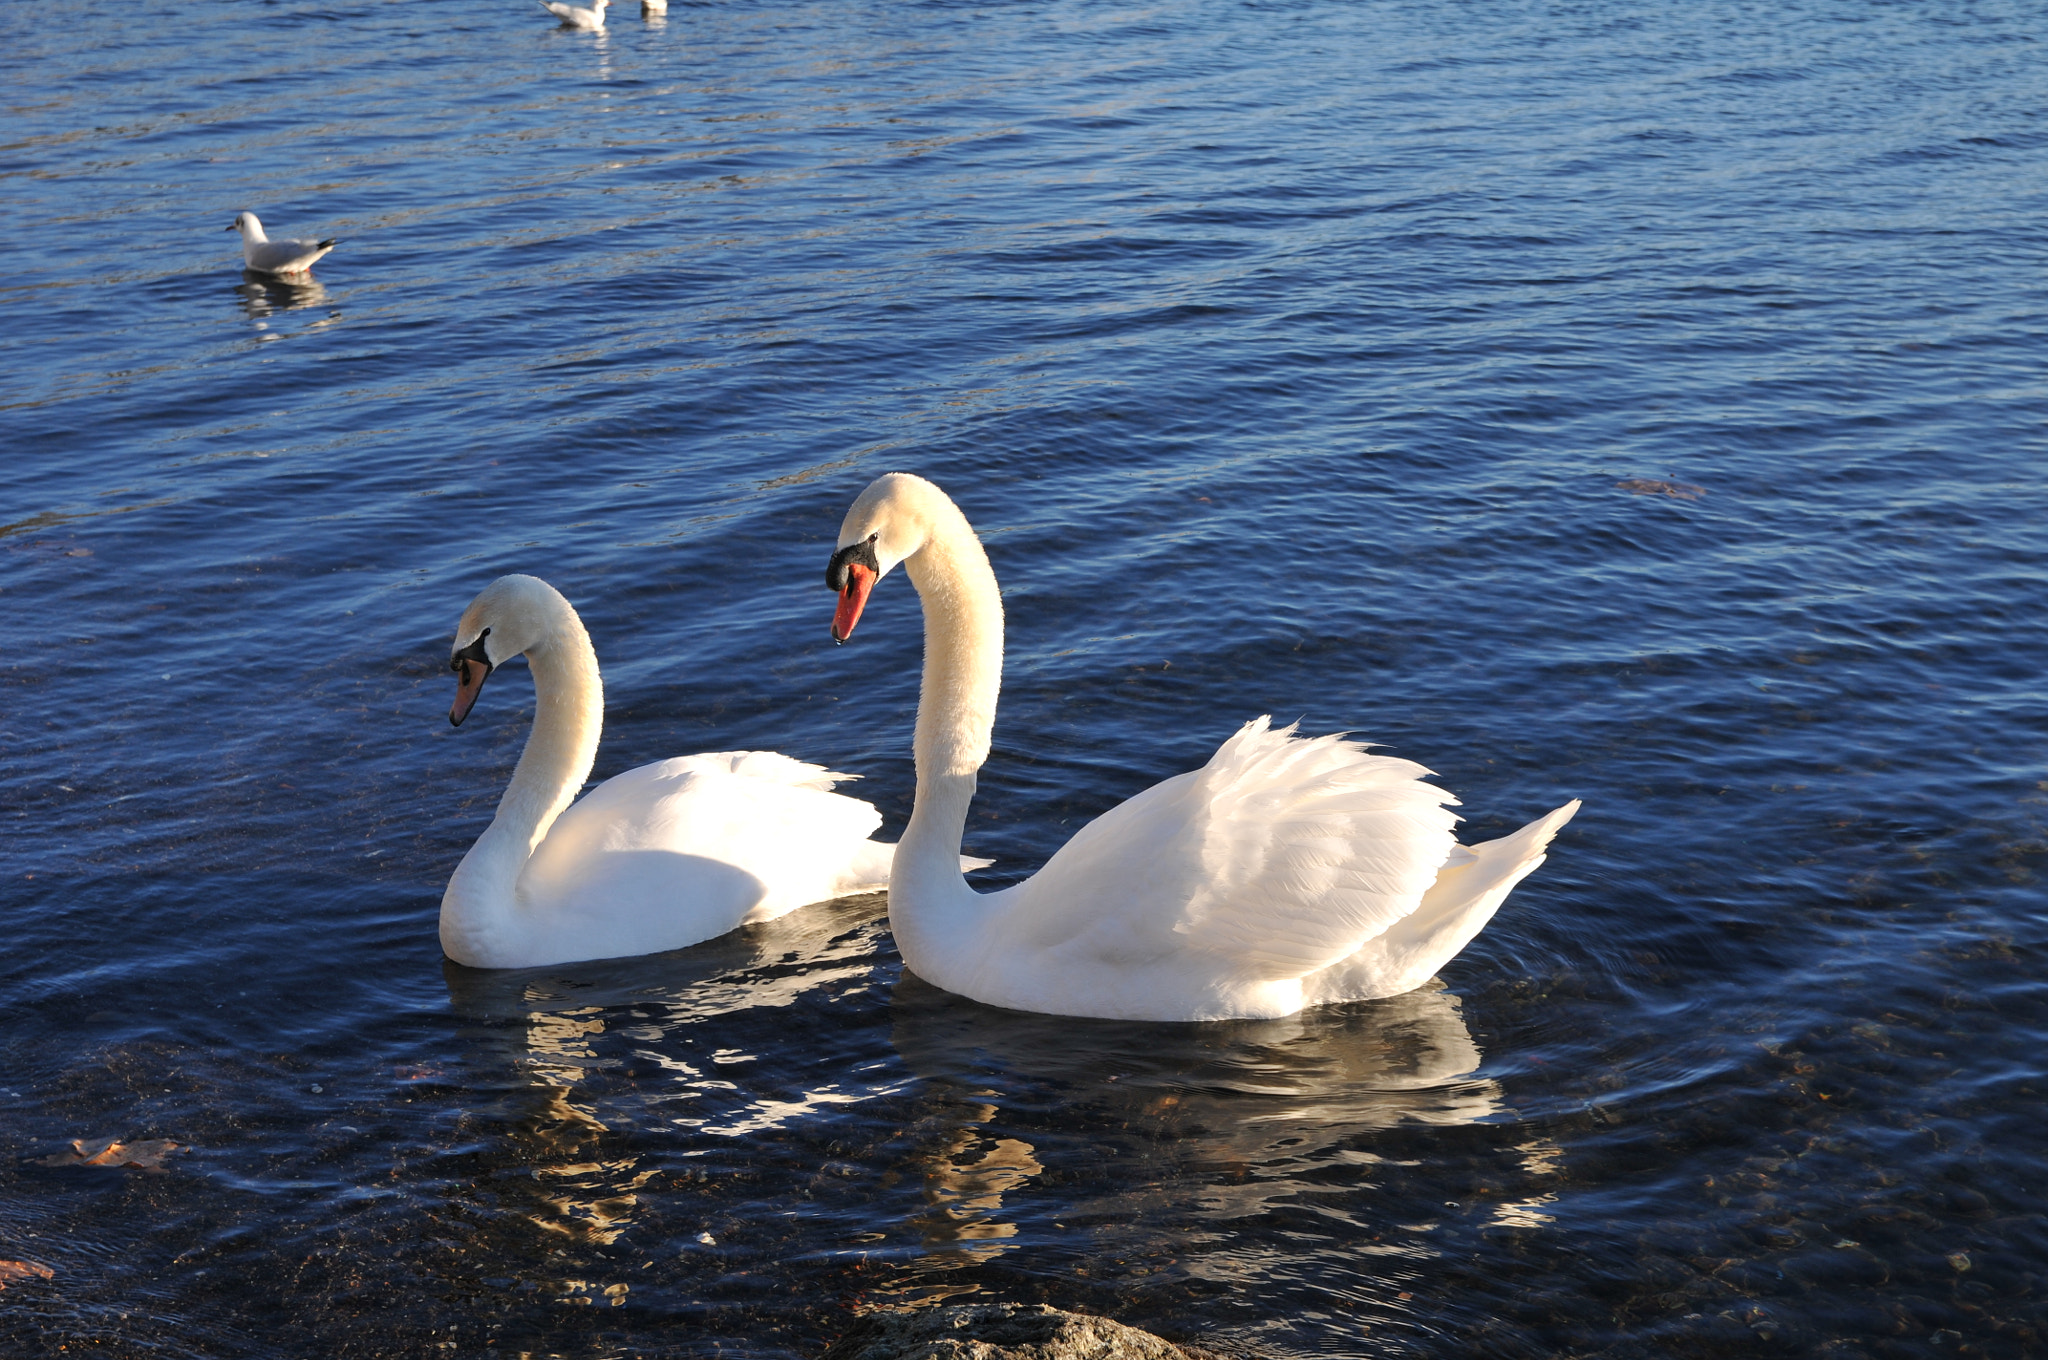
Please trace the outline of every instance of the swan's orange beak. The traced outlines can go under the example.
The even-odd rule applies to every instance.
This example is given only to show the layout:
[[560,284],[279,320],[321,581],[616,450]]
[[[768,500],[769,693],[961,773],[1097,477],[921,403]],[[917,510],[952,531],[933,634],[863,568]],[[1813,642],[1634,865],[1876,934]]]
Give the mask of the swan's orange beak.
[[449,714],[450,725],[460,726],[470,712],[492,668],[487,660],[459,658],[453,663],[458,675],[458,689]]
[[843,643],[853,631],[873,587],[883,572],[874,548],[879,537],[877,532],[862,540],[843,546],[835,552],[827,569],[826,582],[839,596],[831,633],[836,643]]
[[878,577],[876,572],[867,566],[856,562],[849,562],[844,565],[844,584],[840,590],[832,630],[835,642],[842,643],[849,637],[859,619],[869,595]]

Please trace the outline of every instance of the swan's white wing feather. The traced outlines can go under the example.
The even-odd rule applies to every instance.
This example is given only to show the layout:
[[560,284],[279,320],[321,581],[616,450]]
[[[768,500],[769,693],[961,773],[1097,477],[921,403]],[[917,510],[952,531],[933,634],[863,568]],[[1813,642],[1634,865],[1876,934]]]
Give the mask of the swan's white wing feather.
[[1261,717],[1227,740],[1203,769],[1160,783],[1091,823],[1026,884],[1005,919],[1017,920],[1028,945],[1056,950],[1077,964],[1137,966],[1192,949],[1210,957],[1219,982],[1251,983],[1300,977],[1349,956],[1366,939],[1413,911],[1453,848],[1451,795],[1419,778],[1429,772],[1413,762],[1368,754],[1360,744],[1335,737],[1301,739]]
[[558,818],[519,874],[517,894],[522,905],[538,916],[604,934],[615,955],[652,952],[722,933],[746,921],[764,920],[846,891],[844,880],[882,818],[871,804],[830,792],[832,772],[771,753],[741,752],[674,758],[627,771],[593,789]]
[[775,784],[814,789],[823,792],[830,792],[836,783],[855,780],[861,776],[837,772],[775,752],[755,751],[736,751],[698,754],[658,762],[642,769],[684,770],[710,770]]
[[882,816],[870,803],[830,792],[832,781],[846,777],[773,753],[742,752],[678,757],[635,768],[604,782],[566,810],[549,831],[543,847],[567,833],[571,841],[609,849],[665,849],[685,853],[720,853],[737,860],[754,847],[768,847],[769,856],[803,855],[807,846],[849,848],[879,827]]
[[1452,795],[1422,780],[1430,771],[1411,761],[1376,755],[1338,736],[1298,739],[1292,727],[1276,731],[1261,717],[1224,743],[1196,783],[1205,817],[1201,840],[1206,869],[1203,884],[1174,928],[1201,947],[1240,958],[1260,978],[1296,977],[1334,962],[1415,909],[1454,846]]

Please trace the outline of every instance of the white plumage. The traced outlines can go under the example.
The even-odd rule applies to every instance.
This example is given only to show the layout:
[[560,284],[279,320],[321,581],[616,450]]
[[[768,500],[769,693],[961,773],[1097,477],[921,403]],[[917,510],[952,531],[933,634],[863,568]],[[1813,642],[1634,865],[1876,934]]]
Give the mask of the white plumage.
[[571,802],[593,765],[602,723],[603,690],[588,636],[568,601],[536,577],[500,577],[462,615],[453,662],[462,679],[450,720],[460,723],[492,669],[524,654],[534,674],[535,724],[493,822],[464,857],[444,893],[439,927],[443,949],[457,963],[486,968],[526,967],[679,949],[814,902],[880,888],[886,883],[894,847],[869,840],[881,817],[871,804],[831,792],[847,776],[773,752],[730,752],[676,757],[626,771]]
[[602,29],[605,24],[605,10],[608,0],[595,0],[588,6],[565,3],[560,0],[539,0],[543,8],[560,19],[564,26],[584,30]]
[[1278,1017],[1316,1003],[1397,995],[1423,983],[1470,941],[1521,878],[1543,862],[1545,845],[1579,807],[1576,799],[1509,837],[1466,849],[1455,844],[1450,794],[1423,781],[1424,767],[1333,736],[1303,739],[1260,718],[1242,727],[1203,767],[1147,789],[1084,827],[1029,881],[983,897],[951,867],[992,729],[1002,652],[1001,600],[986,557],[965,518],[935,485],[895,473],[869,486],[846,516],[834,562],[835,585],[843,585],[835,636],[849,634],[875,581],[902,562],[924,602],[928,643],[917,727],[918,802],[895,859],[890,886],[890,919],[906,964],[931,983],[991,1004],[1057,1014],[1148,1020]]
[[322,240],[289,239],[270,240],[255,213],[245,211],[238,214],[226,230],[239,230],[242,238],[245,267],[269,274],[291,274],[304,272],[337,245],[335,237]]
[[868,841],[882,819],[872,804],[831,792],[836,782],[853,778],[773,752],[732,752],[676,757],[629,770],[594,788],[557,817],[520,871],[514,892],[521,911],[548,922],[548,934],[572,941],[577,958],[623,957],[691,944],[745,924],[773,919],[801,906],[885,886],[892,847]]

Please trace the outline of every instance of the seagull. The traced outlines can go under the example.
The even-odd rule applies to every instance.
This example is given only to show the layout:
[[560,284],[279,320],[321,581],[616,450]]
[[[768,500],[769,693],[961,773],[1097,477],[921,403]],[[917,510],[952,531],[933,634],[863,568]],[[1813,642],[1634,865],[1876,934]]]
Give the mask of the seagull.
[[642,0],[642,8],[643,16],[650,15],[666,15],[668,8],[668,0]]
[[316,241],[298,239],[270,240],[257,216],[245,210],[237,215],[227,230],[241,230],[245,265],[251,270],[278,275],[304,273],[318,260],[331,251],[337,243],[335,238]]
[[540,0],[542,7],[559,18],[564,26],[577,29],[594,30],[603,28],[605,23],[605,8],[610,0],[592,0],[592,5],[586,6],[564,3],[559,0]]

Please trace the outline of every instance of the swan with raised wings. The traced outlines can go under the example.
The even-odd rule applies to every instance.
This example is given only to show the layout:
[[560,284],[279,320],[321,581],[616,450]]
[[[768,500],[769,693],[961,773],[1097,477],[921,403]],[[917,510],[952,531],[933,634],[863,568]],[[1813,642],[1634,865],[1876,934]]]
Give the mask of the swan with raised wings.
[[492,823],[460,862],[445,891],[440,916],[441,947],[457,963],[484,968],[526,967],[653,953],[687,946],[815,902],[883,887],[895,847],[868,839],[882,819],[873,805],[830,791],[847,776],[773,752],[728,752],[671,758],[617,774],[571,805],[592,769],[602,725],[603,695],[595,652],[574,607],[550,585],[530,575],[507,575],[487,586],[461,616],[450,662],[459,679],[449,721],[460,726],[491,672],[523,654],[533,673],[536,703],[533,729]]
[[1399,995],[1425,982],[1475,936],[1580,805],[1576,799],[1505,838],[1468,847],[1455,844],[1450,794],[1421,780],[1427,769],[1332,736],[1304,740],[1259,718],[1239,729],[1204,767],[1153,786],[1085,826],[1029,880],[986,896],[969,889],[955,859],[979,770],[988,754],[1001,674],[1003,617],[998,587],[984,550],[964,515],[936,485],[909,474],[887,474],[866,488],[846,515],[826,580],[840,594],[832,634],[842,643],[852,632],[876,582],[902,563],[922,600],[927,638],[915,732],[916,801],[889,878],[890,923],[905,964],[932,984],[989,1004],[1050,1014],[1167,1021],[1281,1017],[1313,1004]]

